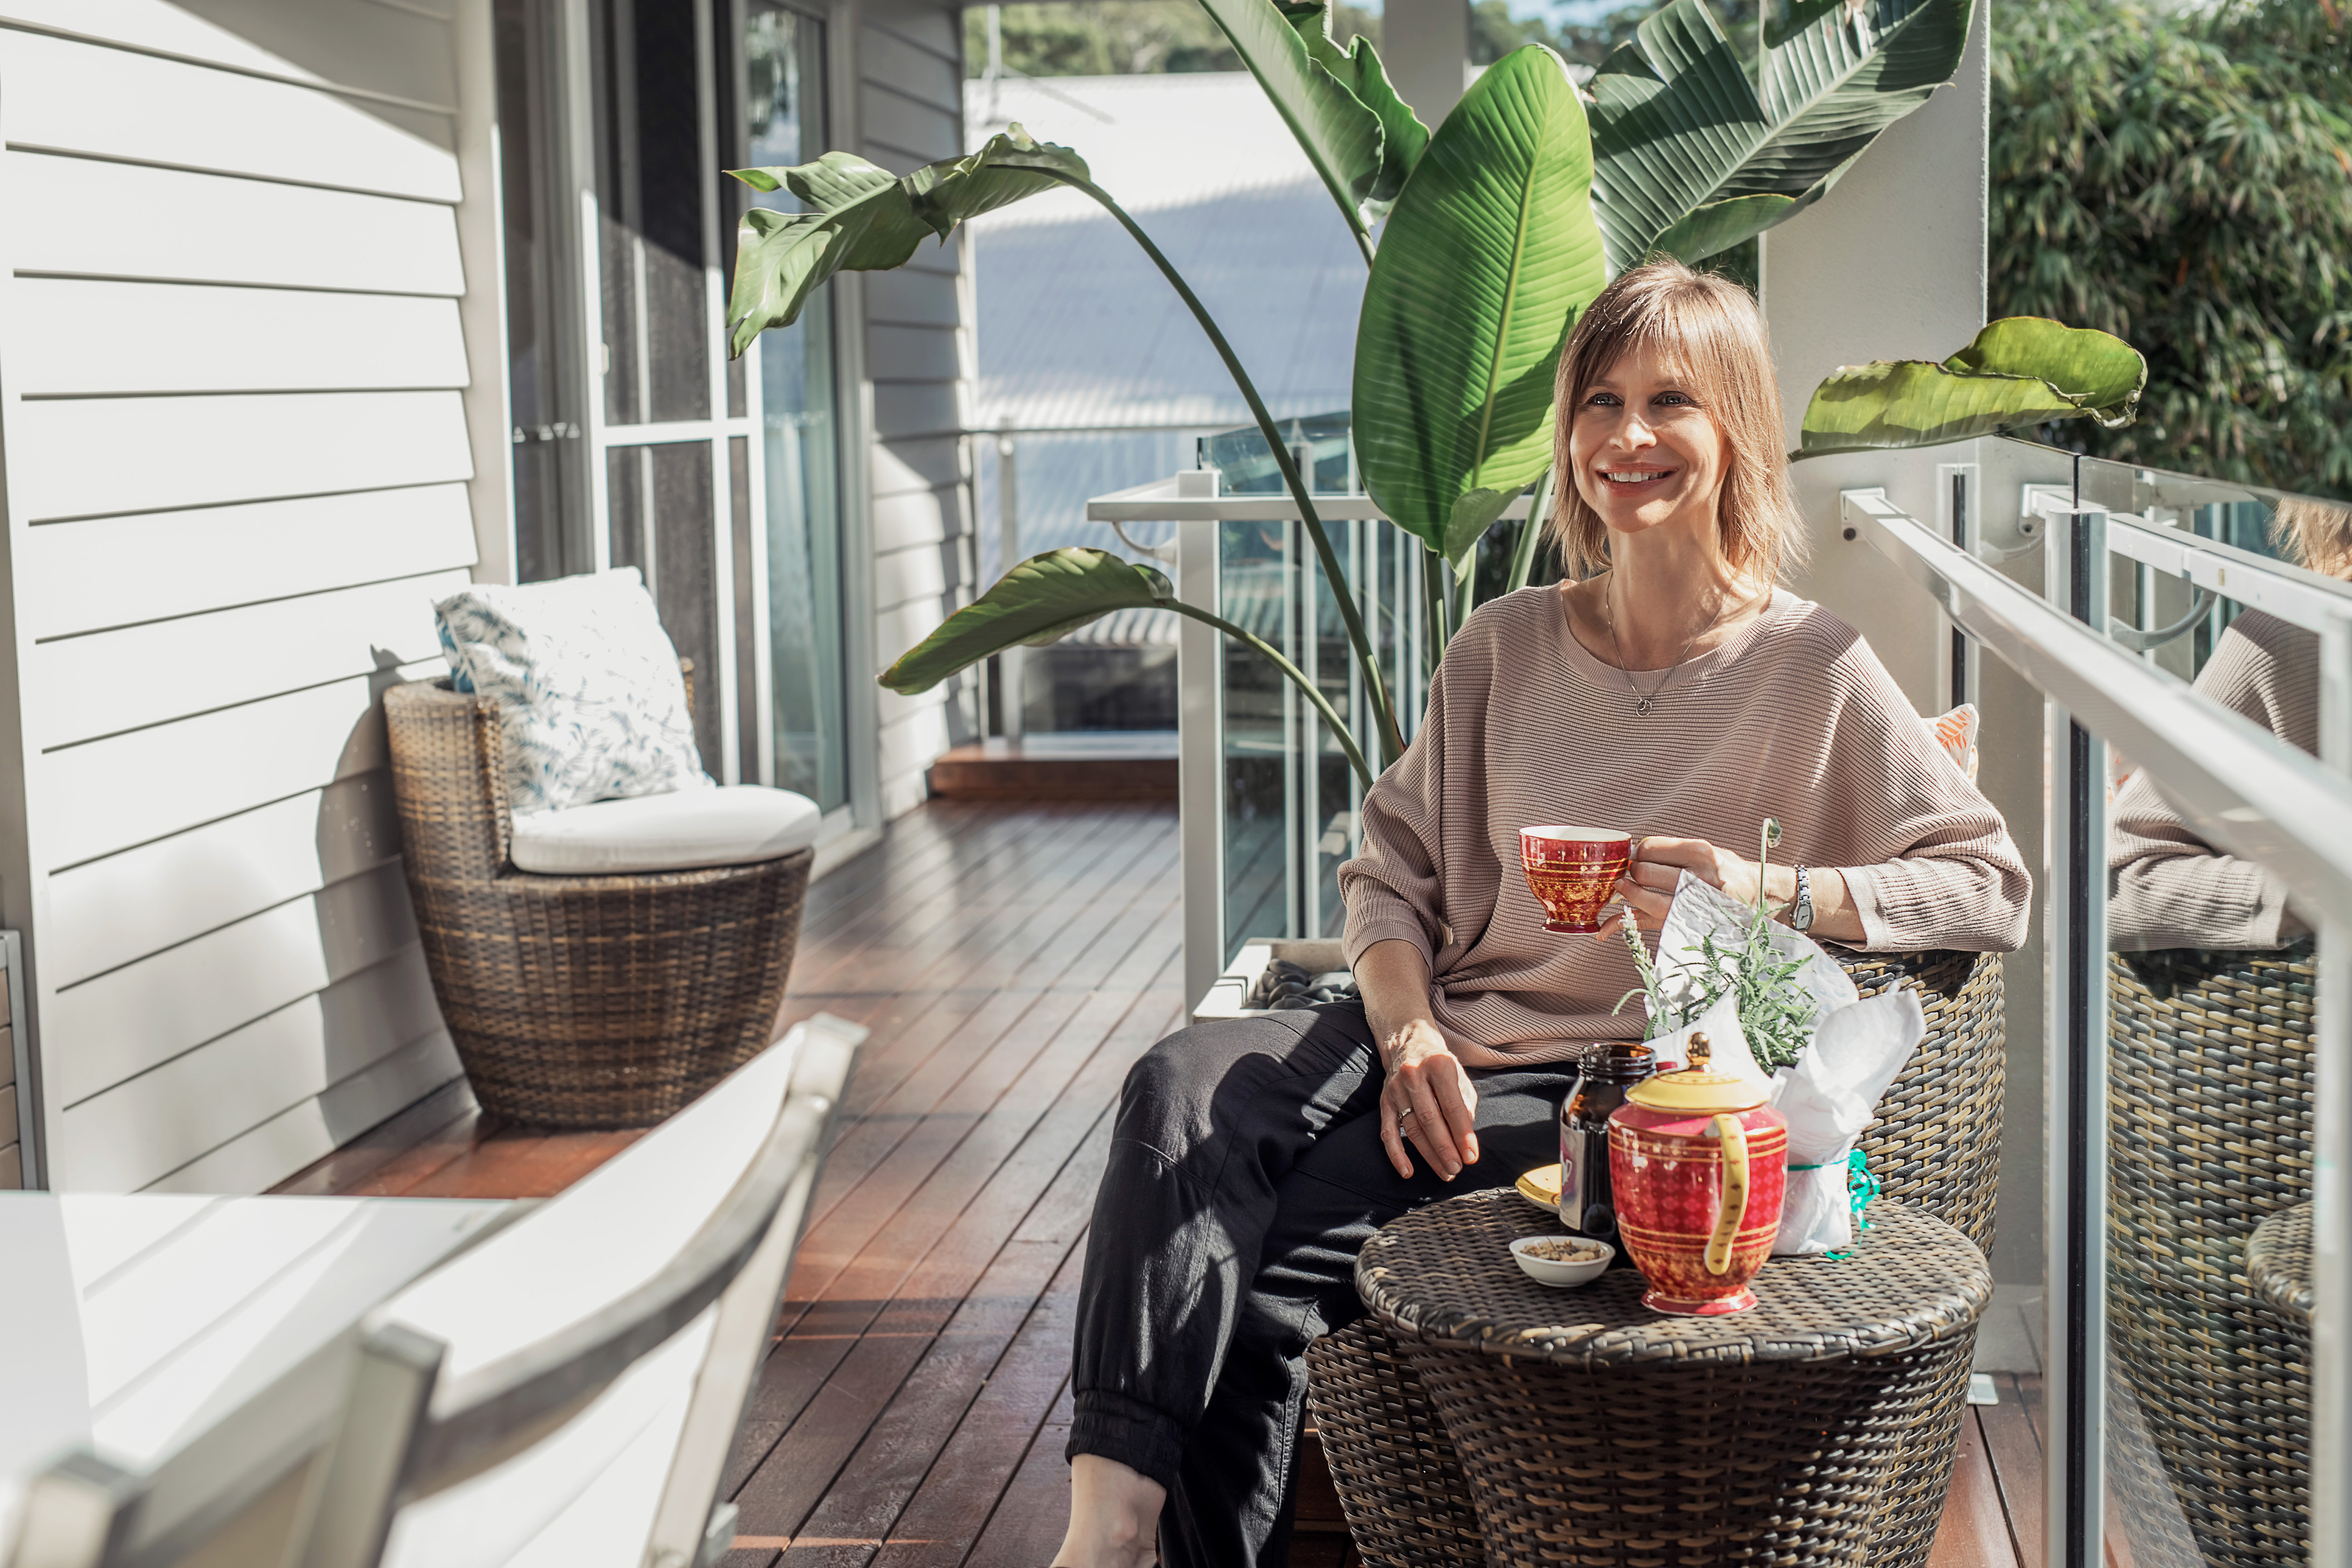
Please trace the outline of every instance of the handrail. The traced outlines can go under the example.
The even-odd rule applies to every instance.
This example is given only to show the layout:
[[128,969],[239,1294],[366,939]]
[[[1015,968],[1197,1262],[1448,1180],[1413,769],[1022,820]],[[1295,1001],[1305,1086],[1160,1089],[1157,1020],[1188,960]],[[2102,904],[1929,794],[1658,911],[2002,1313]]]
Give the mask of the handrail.
[[[1208,496],[1179,493],[1180,476],[1171,476],[1088,500],[1085,514],[1087,521],[1117,523],[1148,521],[1298,521],[1302,515],[1295,499],[1285,491]],[[1327,521],[1390,521],[1385,511],[1366,493],[1311,491],[1318,515]],[[1503,521],[1526,519],[1533,496],[1522,491],[1499,514]]]
[[[2258,725],[2137,658],[1915,521],[1874,489],[1841,491],[1844,524],[1926,590],[1964,631],[2001,658],[2083,725],[2147,767],[2198,837],[2268,865],[2309,908],[2352,924],[2352,783]],[[2326,634],[2352,637],[2352,615]]]
[[[2306,630],[2326,633],[2331,621],[2352,616],[2352,584],[2137,514],[2105,510],[2109,550],[2207,592],[2263,611]],[[2063,486],[2030,486],[2028,504],[2044,516],[2068,515],[2080,510]]]

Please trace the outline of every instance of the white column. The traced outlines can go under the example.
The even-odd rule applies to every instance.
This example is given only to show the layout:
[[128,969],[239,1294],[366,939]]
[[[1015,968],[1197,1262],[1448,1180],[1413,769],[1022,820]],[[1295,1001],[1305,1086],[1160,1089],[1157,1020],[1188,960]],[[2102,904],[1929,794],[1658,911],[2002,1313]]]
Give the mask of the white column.
[[[1223,637],[1217,630],[1186,616],[1179,627],[1180,751],[1179,773],[1185,1003],[1188,1013],[1206,994],[1224,965],[1223,745],[1222,728]],[[1193,518],[1179,523],[1178,595],[1186,603],[1217,615],[1221,612],[1218,523]],[[1216,469],[1179,474],[1179,496],[1213,500],[1220,489]]]
[[1469,51],[1469,0],[1388,0],[1382,14],[1381,60],[1399,93],[1432,128],[1435,128],[1463,94]]
[[[1794,450],[1805,405],[1818,382],[1840,365],[1891,358],[1943,359],[1969,342],[1986,320],[1988,268],[1985,229],[1989,88],[1986,5],[1979,5],[1956,81],[1885,132],[1827,196],[1762,238],[1763,300],[1779,368],[1788,447]],[[1940,621],[1918,613],[1915,595],[1876,551],[1837,549],[1840,489],[1885,483],[1890,500],[1916,518],[1936,518],[1935,461],[1898,465],[1866,456],[1804,461],[1794,468],[1800,501],[1812,527],[1813,564],[1792,586],[1853,622],[1923,713],[1939,712]]]

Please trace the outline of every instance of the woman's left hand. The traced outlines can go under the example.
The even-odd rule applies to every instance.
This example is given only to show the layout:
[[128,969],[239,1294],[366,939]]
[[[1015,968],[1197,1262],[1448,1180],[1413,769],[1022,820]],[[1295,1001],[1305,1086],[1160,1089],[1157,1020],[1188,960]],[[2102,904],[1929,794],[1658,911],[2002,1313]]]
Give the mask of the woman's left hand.
[[[1616,883],[1617,895],[1642,930],[1655,931],[1662,926],[1684,869],[1737,900],[1752,904],[1757,899],[1759,866],[1704,839],[1655,837],[1640,840],[1627,875]],[[1601,934],[1613,935],[1619,927],[1612,922]]]

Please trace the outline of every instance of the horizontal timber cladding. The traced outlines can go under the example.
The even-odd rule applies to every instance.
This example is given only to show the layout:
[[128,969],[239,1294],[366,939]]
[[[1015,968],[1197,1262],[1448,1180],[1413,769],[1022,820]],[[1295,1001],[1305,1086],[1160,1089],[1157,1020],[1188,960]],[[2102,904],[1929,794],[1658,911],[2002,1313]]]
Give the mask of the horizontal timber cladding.
[[450,1080],[458,1070],[426,978],[401,869],[378,697],[386,686],[440,669],[431,604],[468,583],[477,563],[467,395],[478,378],[461,328],[456,37],[448,19],[373,0],[251,0],[196,5],[0,0],[0,197],[10,214],[0,318],[0,405],[26,809],[23,826],[42,1092],[51,1184],[65,1189],[260,1190]]
[[13,342],[9,373],[21,397],[275,391],[387,391],[460,388],[469,382],[455,300],[430,296],[366,295],[226,286],[41,278],[18,283],[24,328]]
[[352,777],[77,867],[52,877],[43,957],[57,985],[69,987],[399,858],[399,830],[390,775],[380,772]]
[[[464,291],[454,214],[439,204],[10,150],[0,165],[14,216],[11,247],[18,273],[226,283],[347,291],[457,297]],[[173,237],[170,245],[134,247],[122,243],[122,214],[138,212],[142,227]]]

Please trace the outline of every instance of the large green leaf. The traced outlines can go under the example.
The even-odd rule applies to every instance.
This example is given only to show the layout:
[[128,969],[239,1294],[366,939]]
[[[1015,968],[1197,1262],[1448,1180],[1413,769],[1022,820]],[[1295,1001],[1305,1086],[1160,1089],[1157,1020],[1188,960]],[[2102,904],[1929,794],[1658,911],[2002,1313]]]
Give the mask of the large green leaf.
[[1806,408],[1798,458],[1849,450],[1932,446],[2045,421],[2086,416],[2111,429],[2131,423],[2147,377],[2147,362],[2129,343],[2103,331],[2070,328],[2044,318],[2019,317],[1990,322],[1968,346],[1945,362],[1895,361],[1841,368],[1822,382]]
[[1358,35],[1349,50],[1341,50],[1330,36],[1331,11],[1328,0],[1302,0],[1278,6],[1306,44],[1311,58],[1346,86],[1356,99],[1373,112],[1382,127],[1380,173],[1369,195],[1359,205],[1362,216],[1370,223],[1387,216],[1408,176],[1425,150],[1431,134],[1428,128],[1398,95],[1369,38]]
[[1457,509],[1475,490],[1510,498],[1533,481],[1551,461],[1553,377],[1569,330],[1605,281],[1601,240],[1589,198],[1592,151],[1583,110],[1559,56],[1538,45],[1510,53],[1480,78],[1436,132],[1388,222],[1361,309],[1353,372],[1353,428],[1365,486],[1393,521],[1433,549],[1457,557],[1501,509],[1487,498]]
[[904,264],[925,237],[946,238],[962,221],[1060,184],[1090,178],[1086,163],[1068,148],[1035,142],[1016,124],[972,153],[925,166],[902,178],[849,153],[829,152],[811,164],[729,172],[763,194],[786,189],[807,208],[792,214],[757,206],[746,212],[739,227],[739,246],[729,318],[731,353],[740,356],[761,330],[795,321],[812,291],[839,270],[886,270]]
[[1640,25],[1635,37],[1611,53],[1594,78],[1595,202],[1613,268],[1627,269],[1661,249],[1693,262],[1759,233],[1820,198],[1884,129],[1919,105],[1958,68],[1975,0],[1866,0],[1855,10],[1843,0],[1801,0],[1769,38],[1758,81],[1752,83],[1704,0],[1675,0]]
[[1363,207],[1383,183],[1382,120],[1338,77],[1317,61],[1293,21],[1270,0],[1202,0],[1204,8],[1233,45],[1295,137],[1357,234],[1368,237],[1370,222]]
[[1118,609],[1157,607],[1174,598],[1174,588],[1161,573],[1100,550],[1070,547],[1035,556],[1016,565],[972,604],[954,613],[921,643],[900,658],[879,678],[883,687],[906,695],[919,693],[982,659],[1019,645],[1043,646]]

